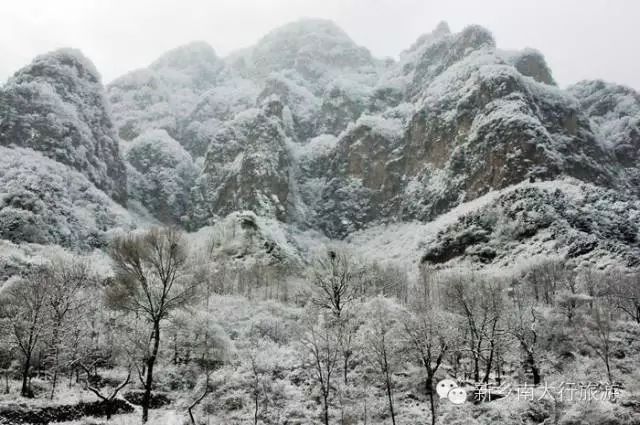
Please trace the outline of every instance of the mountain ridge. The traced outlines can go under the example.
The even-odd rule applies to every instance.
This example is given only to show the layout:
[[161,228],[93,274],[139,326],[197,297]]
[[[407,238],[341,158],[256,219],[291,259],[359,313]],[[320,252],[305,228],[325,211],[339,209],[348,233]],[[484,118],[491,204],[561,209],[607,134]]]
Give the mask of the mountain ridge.
[[[445,23],[421,37],[394,61],[377,59],[329,20],[302,20],[271,31],[251,47],[222,58],[206,42],[193,42],[168,51],[146,68],[123,75],[106,86],[103,104],[104,126],[111,142],[116,173],[111,189],[88,168],[55,156],[58,161],[85,172],[90,181],[122,204],[128,197],[130,208],[146,210],[157,220],[194,230],[223,220],[234,212],[250,210],[291,230],[318,231],[333,239],[343,239],[367,229],[402,222],[427,223],[461,205],[525,181],[559,181],[567,177],[636,199],[640,185],[637,163],[640,153],[640,95],[631,89],[605,82],[582,82],[566,89],[558,88],[541,52],[531,49],[515,52],[500,51],[490,31],[475,25],[453,34]],[[16,108],[11,88],[26,80],[40,58],[0,89],[3,108]],[[102,89],[96,69],[76,59],[80,70],[66,87],[81,87],[86,76],[99,86],[93,92],[100,99]],[[0,130],[0,146],[24,145],[29,137]],[[29,128],[28,113],[11,112],[26,124],[12,125],[1,119],[0,129]],[[83,134],[76,143],[92,143]],[[148,155],[156,164],[142,166]],[[464,258],[466,246],[453,256]],[[42,141],[28,147],[43,149]],[[71,154],[77,150],[65,144]]]

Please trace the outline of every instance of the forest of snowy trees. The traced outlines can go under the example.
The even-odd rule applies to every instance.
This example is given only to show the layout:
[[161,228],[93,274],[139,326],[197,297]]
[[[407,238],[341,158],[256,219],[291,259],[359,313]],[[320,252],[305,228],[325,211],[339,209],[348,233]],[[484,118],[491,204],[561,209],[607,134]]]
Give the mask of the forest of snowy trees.
[[[219,254],[217,234],[211,233],[204,245],[193,245],[177,228],[155,228],[116,236],[108,247],[110,274],[95,268],[87,257],[57,254],[10,280],[1,290],[1,355],[4,397],[20,397],[38,407],[43,415],[70,415],[55,409],[55,405],[85,401],[91,414],[120,423],[156,422],[158,415],[170,412],[180,424],[331,424],[514,423],[513,415],[521,416],[522,423],[607,423],[606,418],[630,414],[620,410],[637,384],[634,378],[640,334],[640,274],[568,268],[555,259],[538,260],[510,275],[423,267],[417,279],[398,267],[365,262],[343,249],[329,247],[309,263],[294,269],[271,264],[247,263]],[[445,378],[454,380],[468,393],[468,402],[458,406],[436,394],[436,384]],[[594,400],[570,399],[557,388],[558,383],[594,384]],[[496,387],[492,398],[479,400],[479,388]],[[515,391],[528,384],[536,395],[529,400]],[[468,423],[472,411],[485,413]],[[0,411],[0,417],[10,417],[10,411]]]
[[[283,24],[239,51],[219,53],[206,40],[177,45],[189,36],[172,31],[147,54],[178,45],[143,67],[106,81],[86,53],[105,65],[103,57],[80,40],[70,40],[73,47],[49,51],[54,43],[0,84],[0,425],[57,423],[63,425],[534,425],[640,425],[640,94],[632,88],[596,79],[561,85],[541,51],[502,49],[490,30],[476,24],[453,30],[444,22],[420,36],[394,58],[378,58],[331,20],[310,18]],[[392,26],[382,25],[374,30],[392,33]]]

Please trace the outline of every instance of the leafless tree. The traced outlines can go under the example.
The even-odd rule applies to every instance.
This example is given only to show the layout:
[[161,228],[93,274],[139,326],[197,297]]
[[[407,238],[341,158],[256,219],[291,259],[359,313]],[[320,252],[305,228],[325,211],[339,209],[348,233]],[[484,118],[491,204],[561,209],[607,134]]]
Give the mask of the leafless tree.
[[333,327],[341,353],[342,361],[342,371],[344,383],[348,382],[349,363],[353,354],[353,339],[357,329],[354,314],[351,308],[358,295],[358,290],[364,280],[365,271],[348,253],[329,250],[326,257],[317,258],[313,265],[311,279],[315,289],[314,302],[317,306],[332,313],[327,319],[328,325]]
[[127,374],[124,380],[114,388],[112,390],[110,394],[106,395],[102,394],[104,390],[99,389],[91,384],[89,377],[91,374],[91,370],[86,366],[80,363],[79,362],[79,366],[85,370],[87,376],[86,387],[89,391],[93,392],[104,404],[106,413],[106,419],[109,420],[115,409],[114,408],[113,403],[119,392],[123,389],[129,384],[131,376],[131,369],[130,366],[127,370]]
[[567,271],[563,263],[556,259],[544,259],[531,267],[528,273],[528,280],[532,288],[533,294],[536,301],[541,301],[548,305],[552,305],[555,299],[556,293],[561,286],[563,281],[567,276]]
[[334,376],[339,368],[338,363],[340,352],[339,345],[332,325],[328,323],[323,312],[317,312],[310,315],[306,320],[306,324],[304,334],[301,339],[301,342],[310,359],[310,366],[314,372],[317,383],[320,389],[323,403],[323,424],[329,425],[329,408],[333,385]]
[[612,301],[616,308],[631,320],[635,321],[636,323],[640,324],[640,273],[625,273],[619,270],[613,270],[607,276],[601,278],[605,282],[607,295]]
[[50,295],[47,300],[51,317],[51,347],[53,360],[52,383],[50,398],[54,398],[60,365],[60,356],[63,345],[66,337],[70,330],[67,325],[71,315],[76,313],[82,302],[82,291],[89,286],[91,280],[96,281],[91,274],[90,267],[86,261],[78,258],[68,257],[57,257],[51,261],[49,266],[51,275],[49,282]]
[[425,390],[429,398],[432,421],[432,425],[436,424],[437,413],[434,392],[434,377],[441,366],[448,352],[457,345],[457,339],[454,327],[455,319],[452,315],[440,310],[435,306],[417,303],[412,314],[408,314],[404,322],[404,328],[408,341],[408,348],[424,369],[426,373]]
[[2,318],[13,343],[23,355],[21,396],[32,397],[29,378],[34,354],[49,325],[48,320],[48,301],[51,295],[50,290],[51,273],[47,268],[39,267],[29,273],[26,278],[13,280],[3,288],[1,295]]
[[357,294],[357,285],[363,274],[363,270],[347,253],[334,250],[329,250],[326,255],[316,259],[313,265],[311,279],[312,283],[316,290],[314,301],[319,307],[327,309],[337,318],[341,317],[342,312],[355,298]]
[[603,299],[599,299],[597,305],[595,305],[591,314],[587,319],[585,325],[579,327],[580,331],[585,342],[596,354],[604,363],[609,384],[613,384],[613,380],[611,368],[611,359],[614,342],[614,335],[615,319],[610,305]]
[[513,302],[513,306],[510,310],[508,331],[518,342],[524,356],[523,365],[525,369],[531,371],[534,386],[540,384],[541,376],[538,358],[538,350],[540,342],[540,329],[542,320],[542,316],[537,310],[535,300],[526,293],[521,286],[515,286],[511,288],[510,294]]
[[395,370],[399,363],[398,357],[401,351],[400,342],[398,337],[400,332],[399,321],[401,317],[401,313],[391,301],[380,296],[372,301],[372,307],[371,316],[368,321],[365,333],[365,342],[369,360],[380,377],[384,386],[388,401],[388,406],[393,425],[396,425],[396,414],[393,397],[394,385],[394,381],[393,377]]
[[144,359],[144,377],[140,376],[144,387],[144,393],[142,403],[142,423],[147,421],[153,383],[153,374],[159,351],[162,325],[172,312],[192,300],[195,292],[194,281],[186,276],[187,254],[181,233],[176,228],[154,228],[142,234],[129,234],[115,238],[110,247],[109,252],[115,267],[116,277],[107,291],[107,303],[113,308],[129,312],[141,317],[148,323],[150,334]]
[[470,274],[457,273],[451,276],[446,283],[447,289],[447,303],[466,320],[465,338],[468,352],[471,356],[473,363],[473,378],[476,382],[480,382],[482,362],[485,368],[483,382],[488,382],[498,349],[498,344],[502,341],[504,311],[503,286],[499,280],[490,280]]

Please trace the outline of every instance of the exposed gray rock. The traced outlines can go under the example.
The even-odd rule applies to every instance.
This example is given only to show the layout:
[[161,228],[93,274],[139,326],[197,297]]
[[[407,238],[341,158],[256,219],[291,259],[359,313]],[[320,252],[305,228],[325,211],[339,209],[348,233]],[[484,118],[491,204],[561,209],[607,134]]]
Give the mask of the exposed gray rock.
[[26,147],[35,150],[84,174],[88,179],[114,199],[122,203],[126,202],[126,174],[124,161],[120,157],[117,138],[106,101],[99,75],[92,63],[77,50],[62,49],[38,57],[29,65],[17,72],[0,90],[0,145]]
[[239,210],[251,210],[258,214],[277,218],[286,222],[289,193],[289,176],[290,158],[286,145],[286,136],[282,121],[283,106],[278,99],[267,99],[259,109],[252,109],[237,115],[222,134],[211,143],[205,159],[203,173],[198,180],[197,186],[194,190],[195,201],[199,206],[194,221],[220,217]]

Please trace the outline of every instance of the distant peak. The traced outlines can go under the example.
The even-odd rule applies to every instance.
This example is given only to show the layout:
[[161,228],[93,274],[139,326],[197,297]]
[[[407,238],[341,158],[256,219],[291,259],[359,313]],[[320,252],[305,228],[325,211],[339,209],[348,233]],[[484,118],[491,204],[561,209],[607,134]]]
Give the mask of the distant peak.
[[355,44],[345,31],[332,21],[327,19],[309,18],[304,18],[283,25],[274,29],[265,35],[257,44],[269,44],[275,41],[286,40],[304,39],[310,36],[322,39],[327,39],[340,40],[340,43]]
[[155,68],[168,66],[174,68],[183,68],[187,63],[200,62],[204,62],[215,63],[220,61],[214,49],[206,41],[196,41],[183,45],[179,46],[165,53],[150,66]]
[[432,32],[432,35],[437,36],[449,35],[451,32],[450,28],[447,22],[445,21],[441,21]]
[[72,48],[63,48],[37,56],[31,63],[17,72],[14,77],[18,79],[27,78],[35,78],[39,77],[56,79],[60,69],[68,69],[80,78],[95,82],[100,82],[100,75],[95,66],[80,50]]
[[321,31],[327,33],[333,33],[346,36],[346,33],[334,22],[328,19],[316,18],[302,18],[285,24],[272,30],[269,34],[284,32],[314,32]]
[[450,35],[451,35],[451,31],[449,26],[447,22],[441,20],[432,32],[422,34],[410,47],[406,52],[411,52],[423,46],[430,44]]
[[472,48],[475,50],[483,46],[495,47],[495,41],[491,32],[487,29],[478,25],[471,25],[466,27],[458,33],[452,34],[449,26],[445,21],[441,21],[432,32],[424,34],[417,39],[410,48],[403,53],[403,55],[421,51],[426,48],[436,43],[445,42],[452,43],[463,48]]
[[492,47],[496,46],[495,40],[491,31],[484,27],[479,25],[471,25],[464,28],[459,34],[459,38],[463,43],[467,43],[472,45],[479,46],[484,45]]

